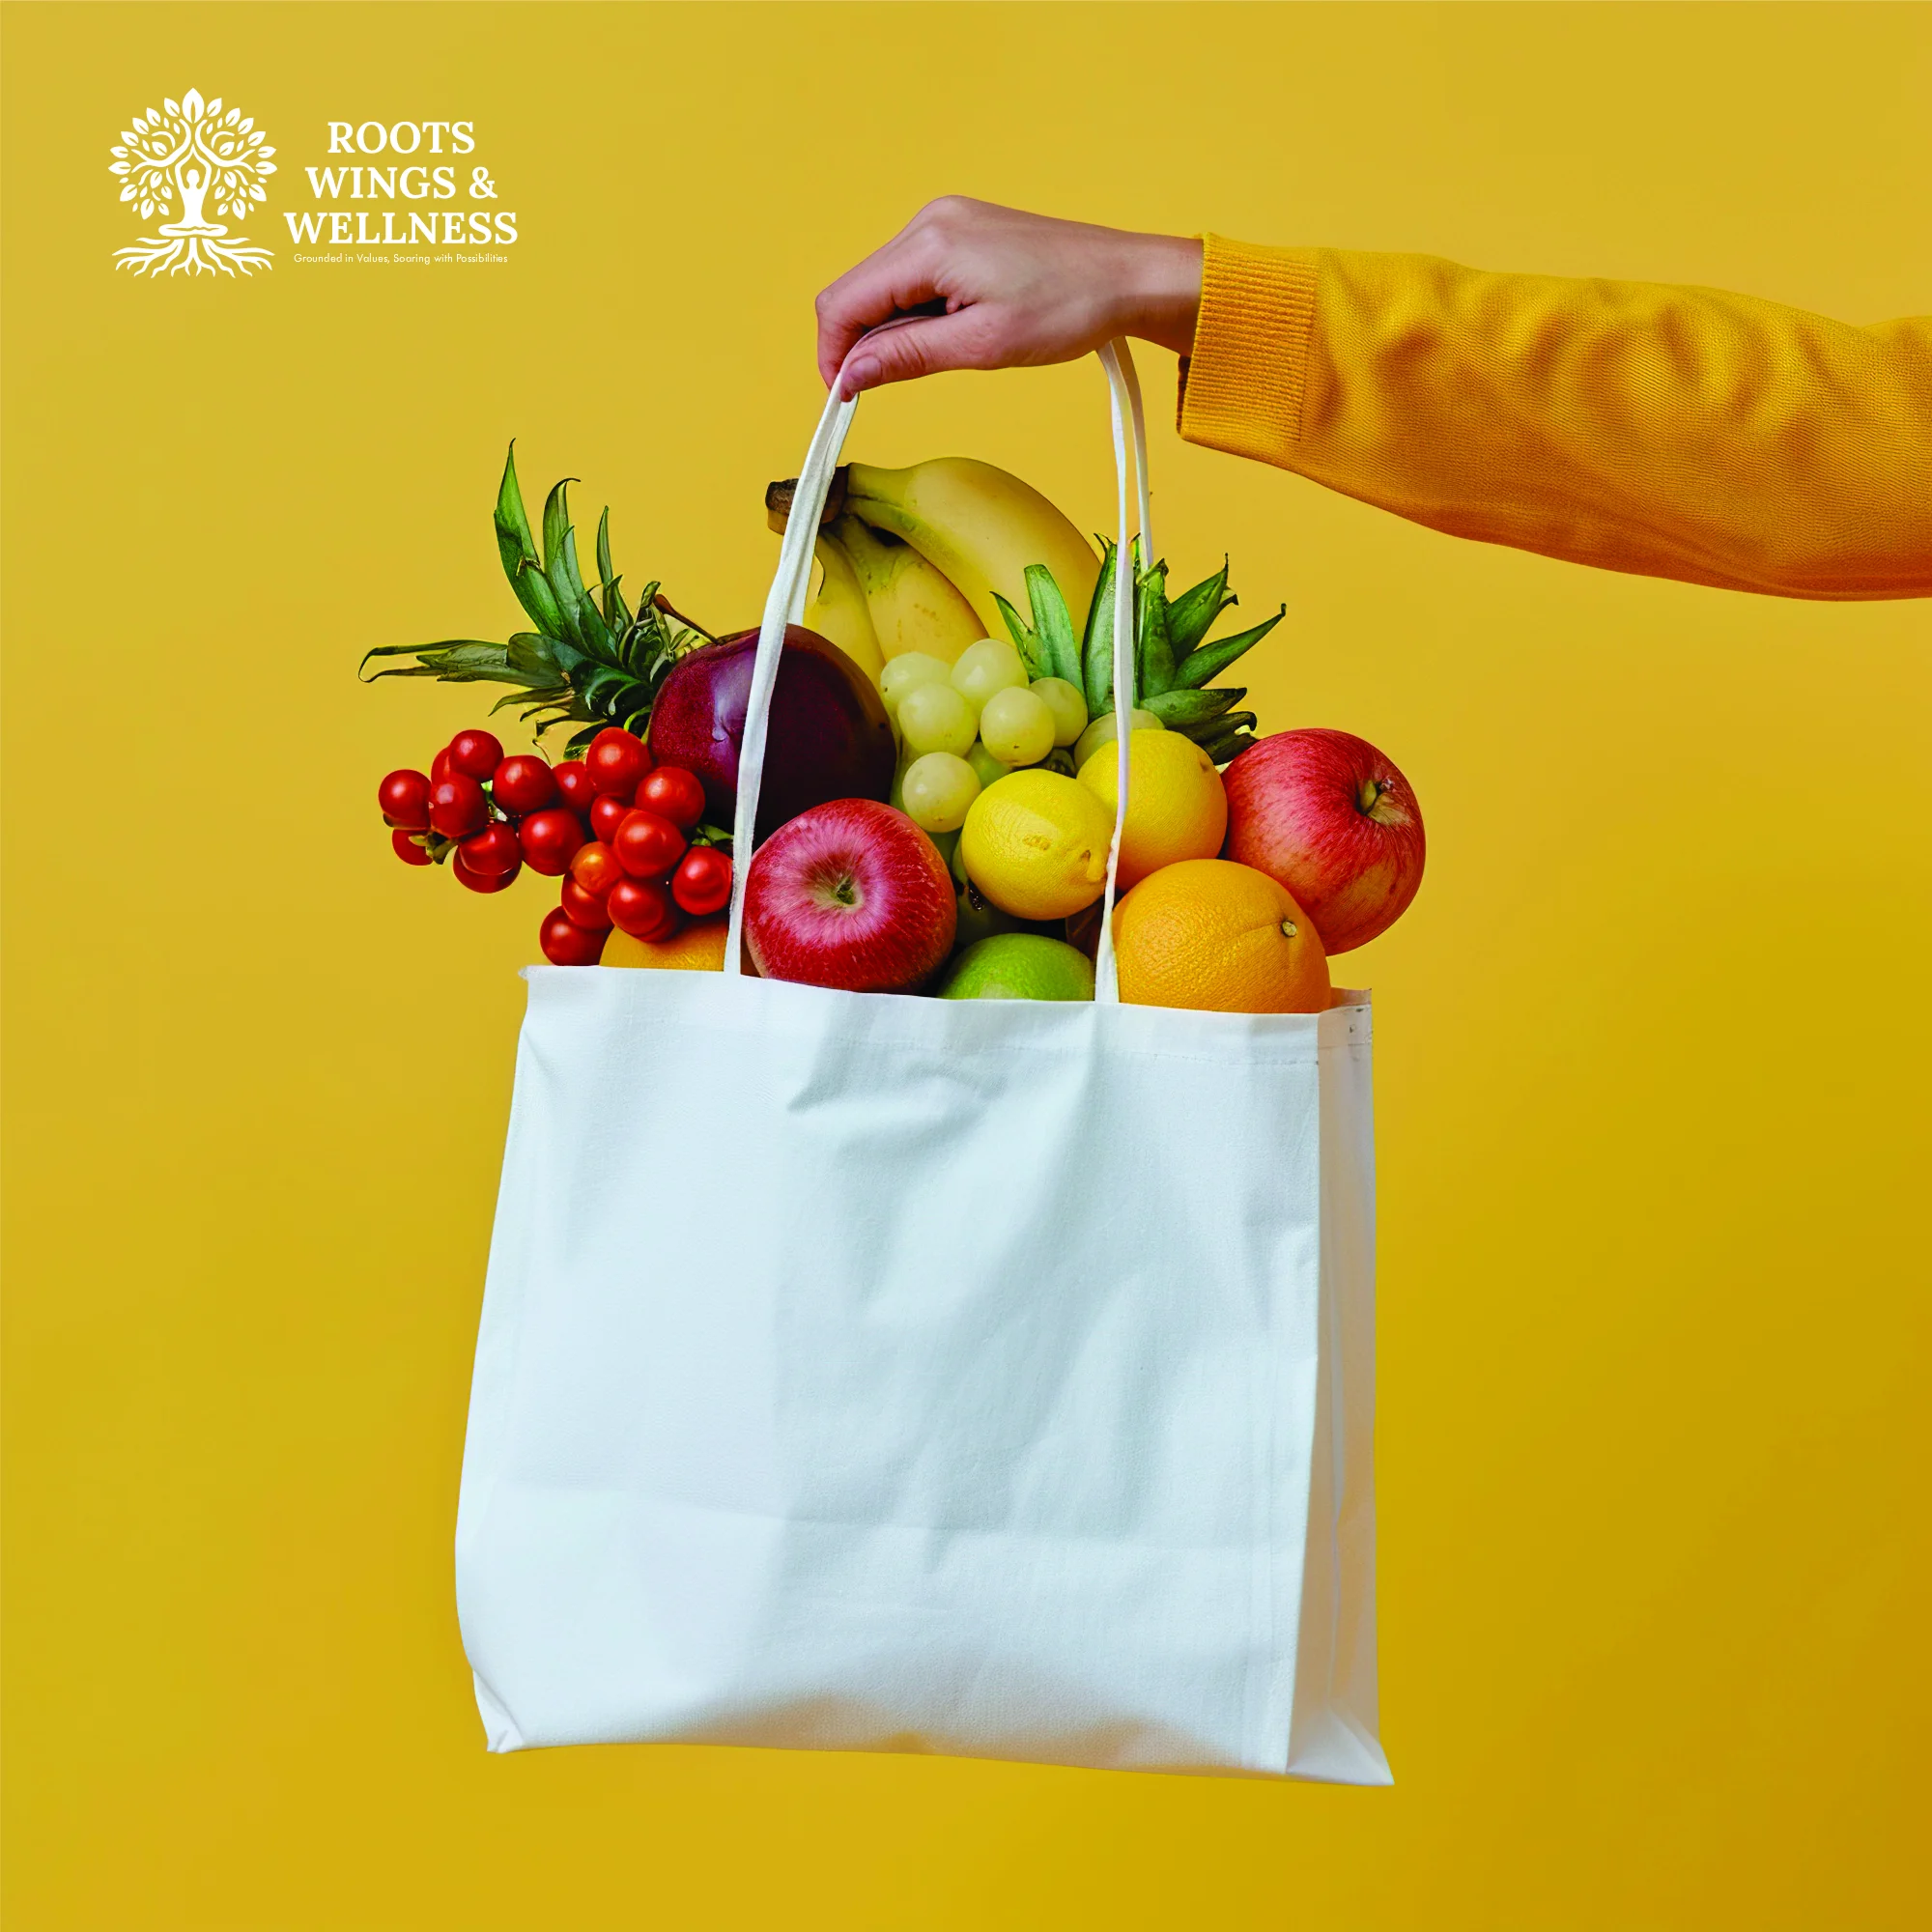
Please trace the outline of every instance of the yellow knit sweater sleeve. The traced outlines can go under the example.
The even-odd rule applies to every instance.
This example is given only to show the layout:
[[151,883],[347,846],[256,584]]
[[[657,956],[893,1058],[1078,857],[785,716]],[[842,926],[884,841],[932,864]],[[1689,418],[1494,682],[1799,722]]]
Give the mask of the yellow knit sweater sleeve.
[[1752,298],[1705,289],[1483,272],[1426,256],[1254,246],[1208,236],[1193,354],[1183,368],[1179,429],[1186,440],[1267,462],[1448,533],[1607,568],[1806,598],[1867,599],[1932,595],[1932,317],[1860,328]]

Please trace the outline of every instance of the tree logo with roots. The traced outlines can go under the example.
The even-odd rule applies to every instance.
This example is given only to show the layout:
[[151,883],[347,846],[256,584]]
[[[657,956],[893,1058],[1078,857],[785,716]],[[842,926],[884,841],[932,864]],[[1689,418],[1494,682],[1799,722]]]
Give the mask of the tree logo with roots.
[[276,172],[264,132],[218,98],[209,102],[193,90],[137,117],[112,151],[111,173],[123,179],[120,201],[135,204],[143,220],[169,213],[179,200],[180,219],[160,223],[158,233],[115,252],[116,264],[139,274],[168,272],[243,274],[273,266],[271,253],[208,217],[209,211],[241,219],[267,197],[263,179]]

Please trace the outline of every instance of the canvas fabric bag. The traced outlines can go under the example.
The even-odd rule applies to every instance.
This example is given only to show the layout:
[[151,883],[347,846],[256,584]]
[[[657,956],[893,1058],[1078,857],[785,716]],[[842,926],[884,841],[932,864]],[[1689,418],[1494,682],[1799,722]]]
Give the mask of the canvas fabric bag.
[[[855,407],[834,395],[804,466],[762,626],[739,778],[737,887],[724,974],[532,967],[473,1377],[455,1549],[461,1629],[491,1749],[642,1740],[920,1751],[1094,1766],[1388,1782],[1378,1732],[1373,1566],[1373,1160],[1368,995],[1316,1015],[1232,1015],[1119,1004],[1105,925],[1094,1004],[859,995],[739,974],[738,942],[766,724],[784,625],[803,613],[819,514]],[[1122,557],[1130,555],[1130,443],[1143,532],[1150,528],[1141,401],[1123,342],[1102,351],[1112,391]],[[1116,703],[1128,716],[1134,652],[1116,653]],[[1131,572],[1120,570],[1116,636],[1131,635]]]

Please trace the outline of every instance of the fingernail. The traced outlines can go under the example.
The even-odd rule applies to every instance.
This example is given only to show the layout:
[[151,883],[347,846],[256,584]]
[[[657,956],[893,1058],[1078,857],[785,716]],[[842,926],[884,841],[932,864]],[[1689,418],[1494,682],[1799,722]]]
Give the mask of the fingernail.
[[879,375],[879,365],[875,359],[867,358],[846,365],[841,382],[841,400],[851,400]]

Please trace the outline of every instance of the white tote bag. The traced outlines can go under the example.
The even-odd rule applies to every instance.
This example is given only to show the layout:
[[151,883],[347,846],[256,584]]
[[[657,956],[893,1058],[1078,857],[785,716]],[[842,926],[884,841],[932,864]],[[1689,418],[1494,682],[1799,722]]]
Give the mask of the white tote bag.
[[[832,402],[804,466],[761,632],[739,783],[737,889],[724,974],[532,967],[477,1352],[456,1539],[460,1621],[490,1748],[652,1740],[935,1752],[1078,1765],[1387,1782],[1378,1729],[1373,1583],[1373,1165],[1367,995],[1319,1015],[1235,1015],[1120,1005],[1104,928],[1093,1005],[863,995],[739,976],[738,938],[769,703],[785,622],[803,611],[817,520],[854,405]],[[1145,433],[1124,343],[1103,352],[1113,392],[1122,556],[1130,555],[1125,424],[1132,426],[1146,531]],[[1130,710],[1133,651],[1116,651],[1118,708]],[[1130,631],[1131,572],[1120,571],[1116,636]]]

